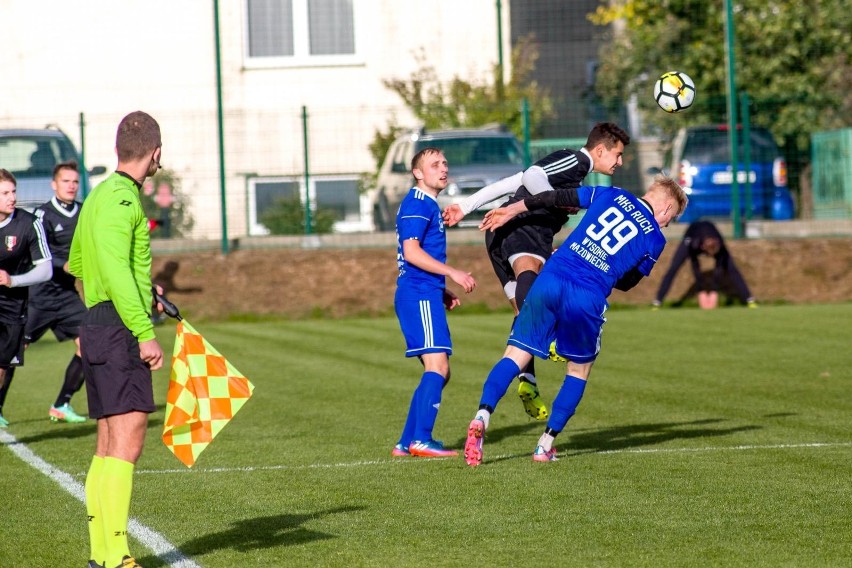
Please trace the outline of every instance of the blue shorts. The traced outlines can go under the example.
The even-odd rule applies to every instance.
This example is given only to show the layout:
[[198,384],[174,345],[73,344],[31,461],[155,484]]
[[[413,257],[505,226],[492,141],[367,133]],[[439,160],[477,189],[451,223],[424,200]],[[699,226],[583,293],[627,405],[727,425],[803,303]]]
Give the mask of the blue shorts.
[[575,363],[583,364],[594,361],[600,351],[602,330],[606,319],[604,315],[608,305],[600,293],[584,288],[561,276],[545,270],[538,276],[525,301],[514,325],[507,343],[542,358],[548,358],[551,343],[555,340],[557,354]]
[[406,342],[406,357],[414,357],[429,353],[443,353],[452,354],[452,344],[442,295],[439,291],[437,296],[433,296],[429,298],[413,298],[396,295],[394,304],[397,317]]

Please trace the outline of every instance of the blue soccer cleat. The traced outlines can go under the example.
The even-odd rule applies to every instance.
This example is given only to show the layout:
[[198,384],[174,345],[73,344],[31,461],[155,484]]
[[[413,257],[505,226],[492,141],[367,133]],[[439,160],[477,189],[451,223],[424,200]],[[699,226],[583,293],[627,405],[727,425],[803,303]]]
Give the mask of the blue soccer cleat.
[[457,450],[446,450],[441,442],[433,440],[428,441],[413,441],[409,446],[408,450],[412,456],[423,457],[454,457],[458,455]]
[[86,418],[76,413],[69,403],[66,403],[58,407],[52,406],[49,411],[49,417],[52,422],[56,422],[79,423],[86,422]]
[[545,451],[543,447],[539,445],[536,448],[532,457],[533,461],[538,462],[545,462],[558,461],[557,455],[557,451],[555,447],[551,448],[549,451]]

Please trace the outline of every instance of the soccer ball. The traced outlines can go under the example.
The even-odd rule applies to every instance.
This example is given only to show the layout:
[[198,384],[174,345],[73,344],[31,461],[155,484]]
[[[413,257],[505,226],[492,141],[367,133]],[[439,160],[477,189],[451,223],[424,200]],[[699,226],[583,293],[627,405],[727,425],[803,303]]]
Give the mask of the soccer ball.
[[683,72],[675,71],[670,71],[660,76],[654,84],[654,99],[661,108],[667,112],[672,113],[683,111],[692,105],[695,95],[695,85],[691,78]]

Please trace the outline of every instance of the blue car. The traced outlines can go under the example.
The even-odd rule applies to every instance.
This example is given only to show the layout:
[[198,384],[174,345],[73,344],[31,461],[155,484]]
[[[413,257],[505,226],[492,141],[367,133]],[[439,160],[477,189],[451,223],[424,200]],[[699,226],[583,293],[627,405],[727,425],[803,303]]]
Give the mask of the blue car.
[[[724,125],[685,127],[678,132],[673,144],[671,174],[685,190],[689,197],[689,205],[679,221],[687,223],[706,217],[727,218],[732,217],[732,202],[731,183],[733,178],[728,137],[728,127]],[[743,219],[789,220],[793,218],[795,209],[792,195],[787,186],[787,166],[771,133],[766,128],[752,127],[750,139],[750,158],[747,173],[745,160],[738,165],[738,177],[740,214]],[[744,138],[741,131],[738,139],[740,147],[740,157],[744,156]]]

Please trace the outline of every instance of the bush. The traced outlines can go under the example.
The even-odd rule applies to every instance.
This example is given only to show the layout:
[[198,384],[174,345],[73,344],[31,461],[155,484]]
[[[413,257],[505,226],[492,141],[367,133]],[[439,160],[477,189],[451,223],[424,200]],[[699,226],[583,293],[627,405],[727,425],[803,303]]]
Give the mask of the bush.
[[[298,196],[288,198],[280,198],[274,201],[272,205],[263,212],[260,217],[261,222],[273,235],[290,235],[305,234],[305,208]],[[318,208],[311,211],[312,227],[312,234],[327,234],[332,232],[335,220],[335,212],[329,209]]]

